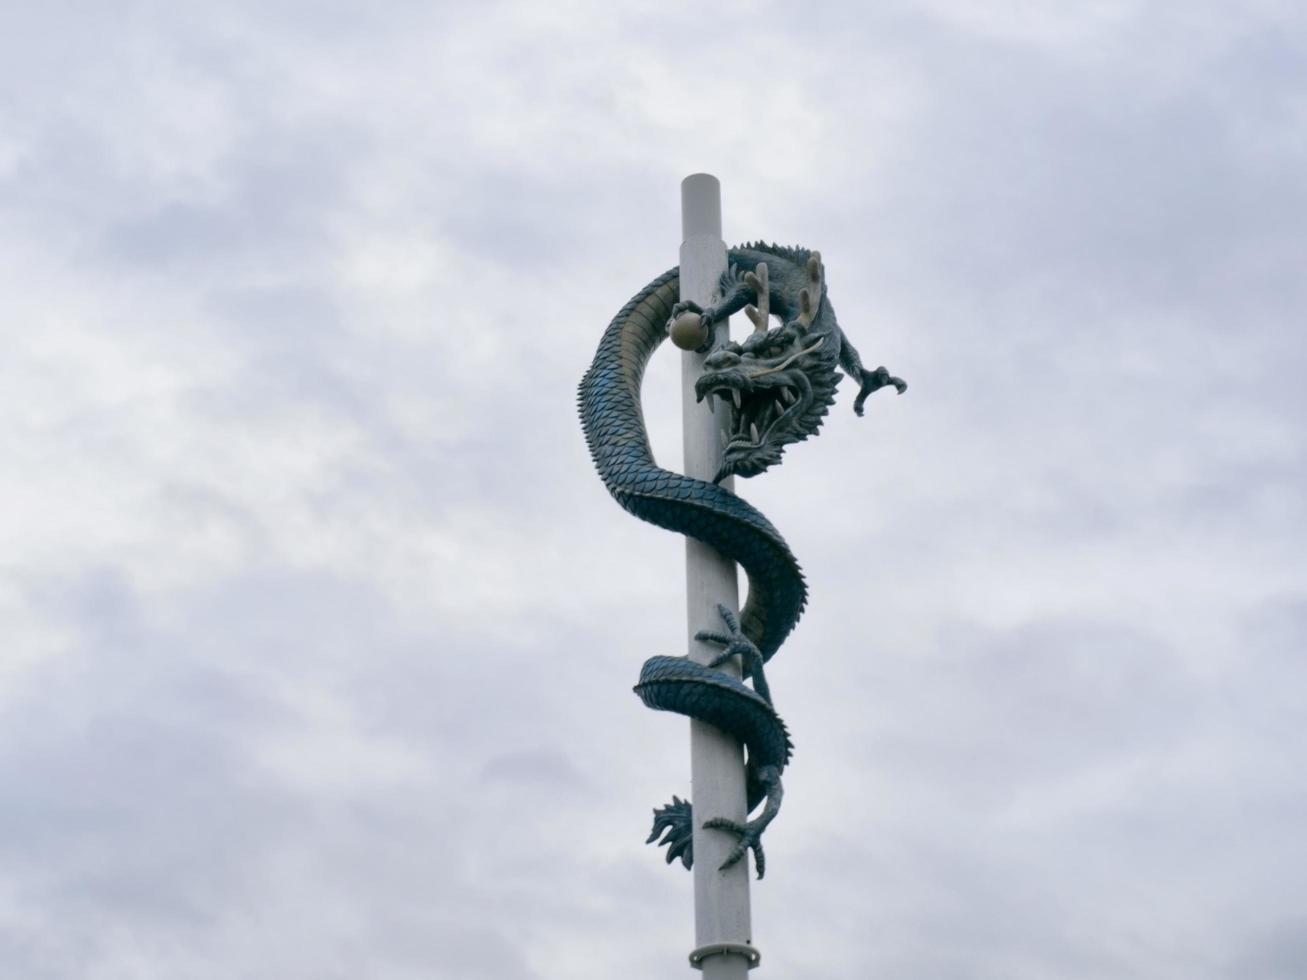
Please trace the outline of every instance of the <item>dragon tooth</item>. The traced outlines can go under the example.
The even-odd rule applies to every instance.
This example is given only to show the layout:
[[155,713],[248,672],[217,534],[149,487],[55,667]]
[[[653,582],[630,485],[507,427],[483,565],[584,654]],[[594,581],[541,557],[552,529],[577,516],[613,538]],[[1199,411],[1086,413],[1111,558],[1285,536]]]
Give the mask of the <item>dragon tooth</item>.
[[729,442],[729,435],[726,429],[719,429],[718,432],[720,443],[722,448],[725,449]]
[[716,410],[715,395],[711,391],[706,394],[706,402],[711,413],[715,414]]
[[754,443],[760,443],[761,441],[758,428],[756,424],[750,423],[750,434]]
[[731,393],[735,408],[738,410],[742,407],[742,401],[739,389],[731,389]]

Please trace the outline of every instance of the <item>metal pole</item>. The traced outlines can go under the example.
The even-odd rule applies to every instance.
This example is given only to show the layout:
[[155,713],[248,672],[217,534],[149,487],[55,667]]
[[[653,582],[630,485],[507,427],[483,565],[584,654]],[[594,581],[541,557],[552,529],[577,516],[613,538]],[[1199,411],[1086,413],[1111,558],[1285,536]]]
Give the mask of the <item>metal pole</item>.
[[[742,748],[734,738],[705,723],[691,719],[691,749],[696,947],[690,961],[701,969],[706,980],[743,980],[758,957],[751,947],[748,859],[743,859],[726,871],[717,870],[736,842],[729,833],[701,828],[704,820],[720,816],[742,823],[746,820],[745,777]],[[681,187],[683,241],[680,250],[680,298],[708,306],[716,299],[720,277],[727,267],[727,252],[722,236],[720,182],[710,174],[694,174],[684,178]],[[690,658],[706,665],[720,650],[693,638],[698,631],[722,629],[717,603],[739,612],[736,564],[703,543],[687,538],[687,603]],[[694,385],[703,370],[704,354],[682,352],[682,404],[685,474],[711,481],[722,461],[719,428],[725,428],[728,412],[715,416],[695,400]],[[729,339],[729,325],[724,321],[714,327],[717,340]],[[721,485],[733,490],[733,478]]]

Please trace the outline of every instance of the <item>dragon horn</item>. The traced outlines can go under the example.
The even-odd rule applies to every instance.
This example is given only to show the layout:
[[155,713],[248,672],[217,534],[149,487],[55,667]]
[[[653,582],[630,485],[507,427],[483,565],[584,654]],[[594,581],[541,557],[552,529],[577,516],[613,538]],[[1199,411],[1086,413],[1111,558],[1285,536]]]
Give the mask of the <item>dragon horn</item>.
[[755,292],[757,306],[750,305],[745,308],[746,315],[753,323],[755,332],[766,332],[768,325],[770,313],[769,304],[768,267],[765,262],[759,262],[755,271],[746,273],[744,277],[745,281]]

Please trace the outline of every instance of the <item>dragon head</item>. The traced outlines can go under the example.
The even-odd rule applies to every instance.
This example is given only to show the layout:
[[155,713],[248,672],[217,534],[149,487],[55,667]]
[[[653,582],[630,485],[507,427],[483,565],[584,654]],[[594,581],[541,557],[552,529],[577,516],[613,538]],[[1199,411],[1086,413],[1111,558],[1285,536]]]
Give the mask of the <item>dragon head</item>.
[[756,331],[741,343],[725,343],[705,359],[704,372],[696,382],[696,397],[716,410],[715,398],[731,412],[729,428],[724,434],[724,461],[713,482],[731,475],[753,477],[779,462],[786,446],[815,434],[834,399],[835,388],[841,376],[836,370],[839,342],[826,330],[810,330],[798,319],[779,327]]

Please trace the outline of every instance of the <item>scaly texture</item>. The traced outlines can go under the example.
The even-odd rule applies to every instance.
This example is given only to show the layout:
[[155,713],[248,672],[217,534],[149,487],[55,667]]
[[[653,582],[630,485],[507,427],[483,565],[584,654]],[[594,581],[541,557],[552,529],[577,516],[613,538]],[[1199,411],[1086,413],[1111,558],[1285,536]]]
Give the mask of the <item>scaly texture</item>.
[[[580,383],[578,400],[586,440],[600,476],[619,505],[640,519],[704,542],[740,564],[749,579],[748,598],[738,620],[722,606],[725,633],[700,633],[699,638],[721,644],[723,654],[708,667],[685,658],[655,657],[646,662],[635,690],[648,706],[698,718],[736,736],[748,749],[748,811],[767,801],[763,815],[742,825],[716,817],[704,825],[734,833],[739,841],[723,868],[753,849],[759,878],[766,869],[760,835],[780,808],[782,771],[793,749],[786,728],[772,706],[763,667],[794,628],[806,604],[806,587],[800,568],[782,536],[760,512],[717,483],[727,475],[753,476],[778,462],[786,446],[815,434],[833,399],[841,365],[861,386],[854,406],[859,415],[867,394],[888,383],[903,391],[907,386],[882,368],[868,372],[838,326],[826,295],[819,253],[758,243],[731,250],[719,302],[706,309],[678,301],[679,282],[676,268],[655,279],[620,309],[602,336],[594,360]],[[722,469],[711,483],[658,468],[650,448],[639,395],[645,366],[666,335],[669,320],[687,311],[699,314],[708,325],[743,309],[755,325],[754,334],[741,343],[725,343],[711,353],[695,389],[699,400],[718,401],[732,414]],[[679,857],[687,868],[693,864],[691,804],[674,798],[672,805],[656,811],[651,842],[664,833],[668,862]],[[744,676],[754,687],[713,668],[735,654],[741,656]]]

